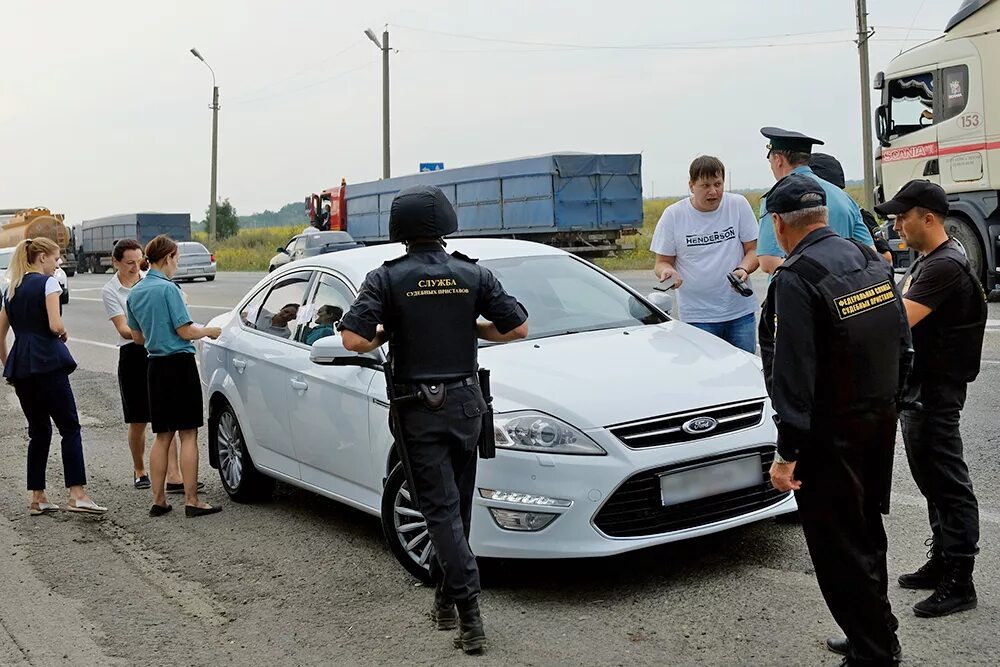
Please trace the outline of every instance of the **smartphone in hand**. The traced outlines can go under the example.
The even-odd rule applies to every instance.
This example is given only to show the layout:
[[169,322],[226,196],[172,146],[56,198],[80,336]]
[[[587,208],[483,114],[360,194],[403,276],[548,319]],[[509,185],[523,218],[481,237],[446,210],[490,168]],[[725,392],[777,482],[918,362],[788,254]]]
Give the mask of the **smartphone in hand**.
[[673,289],[676,283],[676,277],[672,276],[671,277],[653,286],[655,290],[665,292]]

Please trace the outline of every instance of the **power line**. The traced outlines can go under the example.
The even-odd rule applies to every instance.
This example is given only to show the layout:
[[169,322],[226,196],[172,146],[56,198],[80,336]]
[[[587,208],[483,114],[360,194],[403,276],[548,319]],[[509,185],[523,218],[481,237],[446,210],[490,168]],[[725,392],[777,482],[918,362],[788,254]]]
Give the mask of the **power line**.
[[334,80],[369,67],[374,64],[377,60],[371,60],[359,66],[338,72],[332,75],[306,85],[291,89],[279,92],[247,99],[242,99],[235,103],[243,105],[264,101],[278,97],[286,96],[293,93],[296,93],[326,84]]
[[322,66],[330,62],[361,44],[361,40],[357,40],[343,49],[324,59],[316,63],[311,64],[299,70],[292,74],[263,85],[246,93],[237,96],[230,100],[228,103],[241,102],[256,98],[260,94],[278,85],[299,77],[304,73]]

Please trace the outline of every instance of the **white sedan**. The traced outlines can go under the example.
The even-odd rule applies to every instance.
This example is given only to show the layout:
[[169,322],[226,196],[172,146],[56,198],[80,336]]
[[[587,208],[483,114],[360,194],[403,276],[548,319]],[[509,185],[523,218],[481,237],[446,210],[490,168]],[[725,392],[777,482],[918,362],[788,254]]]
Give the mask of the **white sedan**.
[[[771,488],[768,476],[776,433],[758,359],[713,336],[675,320],[608,273],[562,250],[525,241],[452,239],[447,247],[478,258],[529,311],[529,338],[518,342],[480,347],[480,364],[492,371],[497,457],[479,462],[470,539],[475,554],[487,557],[560,558],[604,556],[711,533],[795,510],[794,497]],[[367,272],[404,251],[398,244],[353,249],[294,262],[268,275],[230,312],[212,321],[224,330],[218,341],[204,341],[200,368],[209,411],[209,456],[231,498],[244,502],[269,496],[275,479],[307,489],[380,517],[392,552],[413,575],[424,578],[433,552],[421,515],[413,508],[389,429],[382,349],[365,356],[346,351],[334,327],[351,304]]]

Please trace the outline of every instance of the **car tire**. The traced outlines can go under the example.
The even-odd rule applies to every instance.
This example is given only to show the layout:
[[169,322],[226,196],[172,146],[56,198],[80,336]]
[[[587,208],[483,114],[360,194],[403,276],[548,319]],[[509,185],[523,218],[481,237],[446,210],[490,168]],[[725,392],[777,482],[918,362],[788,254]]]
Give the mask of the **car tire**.
[[398,462],[387,478],[383,491],[381,507],[381,517],[384,533],[391,552],[408,573],[425,584],[431,584],[430,564],[434,556],[434,548],[431,543],[424,519],[414,507],[402,464]]
[[76,272],[74,269],[66,269],[65,272],[68,278],[69,277],[74,277]]
[[218,469],[223,488],[234,501],[244,503],[270,499],[276,480],[261,473],[257,470],[247,449],[245,440],[238,420],[232,407],[227,403],[210,416],[209,444],[218,463]]
[[948,216],[945,222],[945,228],[949,236],[957,241],[961,246],[970,264],[973,274],[985,285],[984,280],[986,276],[983,250],[978,235],[972,225],[965,219],[955,216]]

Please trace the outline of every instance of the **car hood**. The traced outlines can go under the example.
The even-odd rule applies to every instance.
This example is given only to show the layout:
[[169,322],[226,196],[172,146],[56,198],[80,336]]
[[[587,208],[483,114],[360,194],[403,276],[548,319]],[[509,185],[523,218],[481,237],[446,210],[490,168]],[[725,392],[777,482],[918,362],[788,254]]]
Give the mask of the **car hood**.
[[758,358],[734,347],[712,335],[680,322],[672,321],[663,324],[565,335],[491,346],[480,350],[480,366],[491,369],[491,386],[496,412],[530,409],[539,410],[564,420],[579,428],[594,428],[708,406],[764,397],[766,392]]

